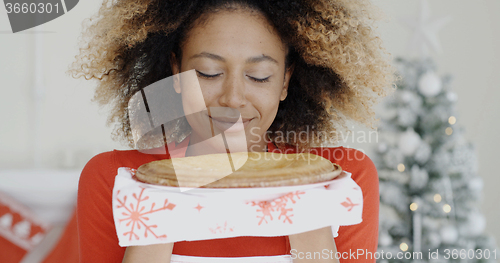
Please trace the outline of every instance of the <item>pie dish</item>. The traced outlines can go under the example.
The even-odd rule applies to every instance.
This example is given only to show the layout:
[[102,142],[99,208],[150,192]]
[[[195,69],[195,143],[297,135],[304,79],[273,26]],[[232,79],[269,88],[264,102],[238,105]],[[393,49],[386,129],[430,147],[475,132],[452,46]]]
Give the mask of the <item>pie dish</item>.
[[[179,187],[178,178],[182,180],[182,187],[223,188],[240,188],[271,187],[312,184],[331,180],[341,174],[342,168],[338,165],[320,156],[308,153],[288,154],[260,152],[213,154],[198,156],[159,160],[144,164],[137,169],[135,176],[139,181],[152,184]],[[229,169],[228,163],[232,163]]]

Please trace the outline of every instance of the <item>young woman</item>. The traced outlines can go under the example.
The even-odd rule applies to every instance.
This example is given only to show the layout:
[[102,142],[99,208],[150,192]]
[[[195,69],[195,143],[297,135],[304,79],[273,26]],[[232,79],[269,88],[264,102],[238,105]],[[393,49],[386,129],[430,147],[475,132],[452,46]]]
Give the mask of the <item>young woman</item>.
[[[377,98],[387,95],[392,89],[394,71],[372,28],[373,7],[365,1],[331,0],[257,0],[206,0],[194,1],[146,0],[117,0],[103,3],[97,17],[89,24],[86,32],[88,45],[80,50],[72,73],[100,80],[94,99],[102,105],[113,105],[109,123],[117,123],[114,135],[134,147],[127,103],[134,94],[154,82],[179,73],[195,69],[206,107],[222,107],[237,110],[241,115],[249,151],[271,151],[286,152],[309,151],[327,158],[349,172],[363,191],[363,222],[357,225],[340,227],[334,241],[330,227],[292,236],[274,237],[239,237],[148,246],[123,248],[119,246],[113,222],[111,199],[114,180],[118,167],[138,168],[142,164],[160,159],[207,154],[193,144],[203,140],[205,131],[199,120],[191,115],[178,123],[167,134],[168,150],[179,149],[174,157],[169,154],[149,154],[139,150],[111,151],[96,155],[84,168],[80,179],[77,210],[81,262],[156,262],[168,260],[171,254],[204,257],[234,257],[269,256],[269,262],[285,262],[286,256],[304,252],[321,251],[325,248],[339,253],[341,262],[376,262],[370,254],[376,252],[378,232],[378,179],[376,170],[370,159],[360,151],[342,147],[329,148],[316,146],[326,142],[337,142],[339,132],[346,130],[345,120],[350,119],[369,125],[374,123],[373,105]],[[177,87],[174,92],[183,105],[184,111],[197,111],[202,109],[190,109],[187,101],[192,95],[190,90]],[[227,126],[224,119],[211,119],[219,128]],[[324,262],[337,262],[325,258]],[[309,262],[322,262],[317,259]]]

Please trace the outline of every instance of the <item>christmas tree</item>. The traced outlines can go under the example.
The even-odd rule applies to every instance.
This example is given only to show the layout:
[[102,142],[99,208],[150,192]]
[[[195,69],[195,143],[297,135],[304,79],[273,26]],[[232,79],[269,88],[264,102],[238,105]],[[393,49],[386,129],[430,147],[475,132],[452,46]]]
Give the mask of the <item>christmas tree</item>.
[[451,89],[452,78],[448,76],[439,77],[436,73],[436,67],[432,59],[421,59],[407,60],[399,58],[395,61],[400,77],[397,91],[383,103],[384,108],[379,115],[382,120],[379,129],[379,142],[374,159],[380,177],[380,205],[379,256],[384,255],[376,262],[496,262],[500,256],[493,237],[484,234],[485,219],[479,208],[481,203],[483,183],[477,172],[477,160],[474,145],[464,138],[465,129],[457,123],[459,118],[456,111],[457,95]]
[[451,20],[449,16],[431,20],[428,0],[419,0],[420,10],[417,19],[403,18],[399,21],[413,31],[407,55],[417,53],[417,59],[405,59],[401,58],[394,60],[400,76],[397,91],[383,103],[383,108],[378,113],[382,121],[378,131],[380,140],[373,159],[378,171],[380,180],[380,215],[378,263],[399,262],[496,262],[500,257],[493,237],[484,234],[486,221],[479,208],[481,203],[483,182],[478,173],[477,157],[474,145],[464,138],[465,129],[458,124],[459,117],[456,110],[458,95],[451,90],[452,79],[450,75],[439,76],[434,62],[429,56],[430,49],[438,54],[442,52],[437,33],[443,26]]

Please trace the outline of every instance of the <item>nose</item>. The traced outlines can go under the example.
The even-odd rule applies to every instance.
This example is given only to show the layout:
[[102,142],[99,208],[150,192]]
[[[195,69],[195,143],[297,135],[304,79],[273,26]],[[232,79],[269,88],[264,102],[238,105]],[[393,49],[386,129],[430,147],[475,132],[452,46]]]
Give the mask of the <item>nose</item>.
[[221,106],[233,108],[240,108],[245,106],[247,102],[245,92],[245,88],[244,81],[243,77],[239,77],[234,75],[231,75],[226,78],[223,85],[222,93],[219,98],[219,103]]

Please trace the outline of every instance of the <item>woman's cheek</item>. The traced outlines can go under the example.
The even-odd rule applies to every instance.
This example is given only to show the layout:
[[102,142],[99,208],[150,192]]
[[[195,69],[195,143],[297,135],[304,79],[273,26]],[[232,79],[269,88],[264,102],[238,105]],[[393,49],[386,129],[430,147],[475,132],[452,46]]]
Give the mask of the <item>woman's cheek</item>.
[[[282,94],[275,92],[274,92],[270,94],[269,93],[266,100],[262,100],[267,104],[265,106],[267,107],[268,111],[273,112],[277,112],[277,110],[279,106],[280,100],[280,95]],[[273,118],[274,120],[274,115]]]
[[206,110],[205,95],[199,82],[194,70],[189,70],[191,71],[181,73],[181,81],[182,97],[184,112],[187,115],[196,113],[201,111]]

